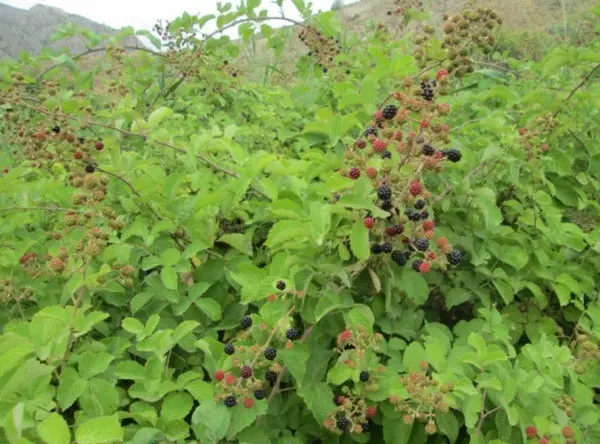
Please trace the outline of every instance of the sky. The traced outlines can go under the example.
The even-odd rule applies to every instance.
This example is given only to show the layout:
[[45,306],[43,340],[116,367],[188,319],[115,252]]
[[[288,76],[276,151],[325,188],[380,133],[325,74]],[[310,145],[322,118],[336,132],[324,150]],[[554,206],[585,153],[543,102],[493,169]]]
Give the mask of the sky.
[[[185,12],[203,15],[216,12],[217,0],[0,0],[3,3],[20,8],[27,9],[36,4],[43,4],[60,8],[69,13],[76,14],[117,29],[127,26],[133,26],[136,30],[143,29],[151,30],[157,19],[173,19]],[[313,11],[328,10],[332,4],[332,0],[312,0]],[[298,18],[297,11],[290,0],[284,0],[284,12],[291,18]],[[266,7],[273,12],[278,12],[278,7],[272,4],[272,0],[263,0],[261,7]],[[239,4],[239,0],[229,0],[235,4]]]

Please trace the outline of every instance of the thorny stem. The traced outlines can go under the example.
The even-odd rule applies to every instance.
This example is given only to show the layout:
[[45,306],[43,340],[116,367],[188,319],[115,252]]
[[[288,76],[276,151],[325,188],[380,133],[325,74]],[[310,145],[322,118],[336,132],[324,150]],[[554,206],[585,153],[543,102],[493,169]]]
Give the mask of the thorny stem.
[[[600,64],[597,64],[582,80],[570,93],[566,99],[565,102],[569,102],[573,96],[578,90],[584,86],[587,81],[591,78],[598,69],[600,69]],[[565,108],[560,108],[555,112],[553,116],[555,117]]]

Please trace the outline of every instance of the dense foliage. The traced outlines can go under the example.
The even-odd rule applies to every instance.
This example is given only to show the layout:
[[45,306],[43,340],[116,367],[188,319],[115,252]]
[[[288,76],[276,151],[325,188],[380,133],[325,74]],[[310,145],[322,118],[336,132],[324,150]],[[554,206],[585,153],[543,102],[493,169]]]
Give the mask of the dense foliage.
[[[440,29],[429,25],[422,11],[395,11],[399,28],[407,18],[425,19],[399,40],[394,29],[370,25],[361,37],[343,34],[333,12],[313,16],[302,0],[293,0],[305,21],[280,32],[268,23],[291,20],[257,11],[261,1],[249,0],[237,10],[222,5],[219,16],[185,16],[156,28],[161,40],[141,31],[157,46],[153,50],[122,47],[132,29],[110,38],[68,26],[56,38],[79,34],[91,49],[80,55],[46,53],[0,64],[0,369],[0,423],[2,442],[64,444],[196,442],[281,443],[600,443],[600,348],[599,272],[600,110],[600,40],[594,35],[582,42],[559,38],[537,61],[519,57],[501,33],[501,19],[494,11],[474,6],[447,18]],[[293,67],[267,65],[260,80],[246,77],[238,54],[258,30],[279,59],[292,37],[308,48]],[[220,32],[236,27],[245,42],[234,42]]]

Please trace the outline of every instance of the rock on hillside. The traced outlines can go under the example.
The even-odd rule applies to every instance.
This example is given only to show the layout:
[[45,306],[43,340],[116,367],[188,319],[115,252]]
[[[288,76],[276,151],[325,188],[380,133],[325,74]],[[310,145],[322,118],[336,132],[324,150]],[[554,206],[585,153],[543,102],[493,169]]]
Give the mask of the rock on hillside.
[[[58,26],[63,24],[72,23],[88,28],[100,34],[117,33],[114,29],[77,15],[67,13],[58,8],[42,5],[36,5],[27,10],[17,8],[0,3],[0,59],[17,57],[19,53],[23,51],[34,54],[38,54],[42,48],[47,47],[58,49],[67,48],[75,54],[86,49],[80,38],[68,38],[54,42],[50,41],[51,36],[55,33]],[[135,39],[132,38],[130,44],[135,44]]]

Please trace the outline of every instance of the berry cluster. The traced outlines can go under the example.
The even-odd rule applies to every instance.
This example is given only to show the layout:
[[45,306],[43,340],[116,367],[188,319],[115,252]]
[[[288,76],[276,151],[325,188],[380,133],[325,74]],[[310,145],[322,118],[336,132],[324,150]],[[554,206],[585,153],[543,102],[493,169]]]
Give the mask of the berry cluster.
[[364,433],[369,432],[371,424],[370,421],[377,413],[377,407],[367,404],[366,400],[358,394],[353,393],[346,387],[342,388],[343,395],[335,396],[333,401],[337,407],[335,411],[330,413],[323,424],[326,429],[336,434],[340,435],[346,433]]
[[549,151],[550,147],[546,141],[550,134],[557,126],[558,122],[552,114],[549,114],[538,118],[528,126],[519,128],[518,131],[521,145],[526,152],[528,161],[532,161],[540,158],[541,155]]
[[378,333],[374,334],[367,332],[364,328],[359,325],[352,329],[346,329],[337,335],[336,347],[335,351],[340,353],[343,363],[351,368],[360,370],[358,377],[359,381],[364,383],[363,389],[366,391],[375,391],[379,390],[378,380],[375,376],[385,370],[385,366],[380,366],[372,373],[368,367],[366,356],[368,352],[375,353],[380,352],[380,344],[383,339],[382,335]]
[[[559,442],[557,441],[551,441],[552,437],[548,433],[540,437],[539,432],[536,426],[526,426],[525,433],[528,439],[538,439],[537,442],[539,444],[549,444],[552,442]],[[572,427],[568,426],[564,426],[561,431],[561,435],[564,440],[565,444],[575,444],[576,442],[574,438],[575,433]]]
[[341,52],[340,42],[333,37],[327,37],[320,31],[311,25],[304,27],[299,33],[298,37],[309,49],[308,55],[315,58],[319,67],[325,72],[335,66],[335,59]]
[[[352,165],[348,170],[342,169],[341,173],[354,180],[358,180],[365,175],[376,189],[378,206],[390,215],[384,220],[378,220],[369,213],[365,215],[363,223],[376,240],[371,246],[371,255],[391,254],[391,260],[400,266],[406,265],[411,257],[415,256],[411,266],[417,271],[427,273],[433,268],[443,269],[450,265],[458,265],[462,259],[461,253],[440,236],[435,242],[435,225],[428,207],[433,195],[425,186],[423,174],[428,171],[441,172],[445,162],[455,163],[461,160],[463,154],[457,149],[440,148],[440,145],[449,143],[449,127],[443,121],[450,111],[450,106],[445,103],[437,103],[436,98],[448,91],[449,77],[447,70],[440,70],[434,79],[423,76],[421,84],[417,85],[412,77],[403,80],[403,89],[392,94],[396,102],[383,107],[376,112],[372,121],[363,134],[345,154],[345,160]],[[410,164],[412,172],[409,176],[400,168]]]
[[288,287],[285,281],[280,280],[275,283],[276,292],[270,293],[267,296],[267,302],[274,302],[277,300],[285,300],[289,297],[295,298],[302,299],[305,295],[303,291],[293,289]]
[[426,374],[428,366],[428,362],[421,362],[420,365],[422,372],[414,372],[406,376],[401,377],[400,381],[407,391],[410,397],[402,400],[394,396],[390,397],[390,402],[394,407],[396,411],[403,413],[403,421],[407,424],[412,424],[417,420],[422,422],[426,422],[425,429],[426,433],[431,435],[436,433],[437,427],[435,422],[436,412],[445,413],[449,412],[449,406],[444,399],[444,395],[454,390],[453,384],[439,384],[437,380]]
[[473,71],[473,66],[470,56],[478,49],[485,54],[491,53],[495,40],[493,31],[502,24],[502,20],[495,11],[489,8],[478,7],[464,10],[462,12],[452,16],[445,16],[445,22],[443,28],[445,35],[443,46],[446,50],[449,61],[448,71],[453,73],[459,78]]

